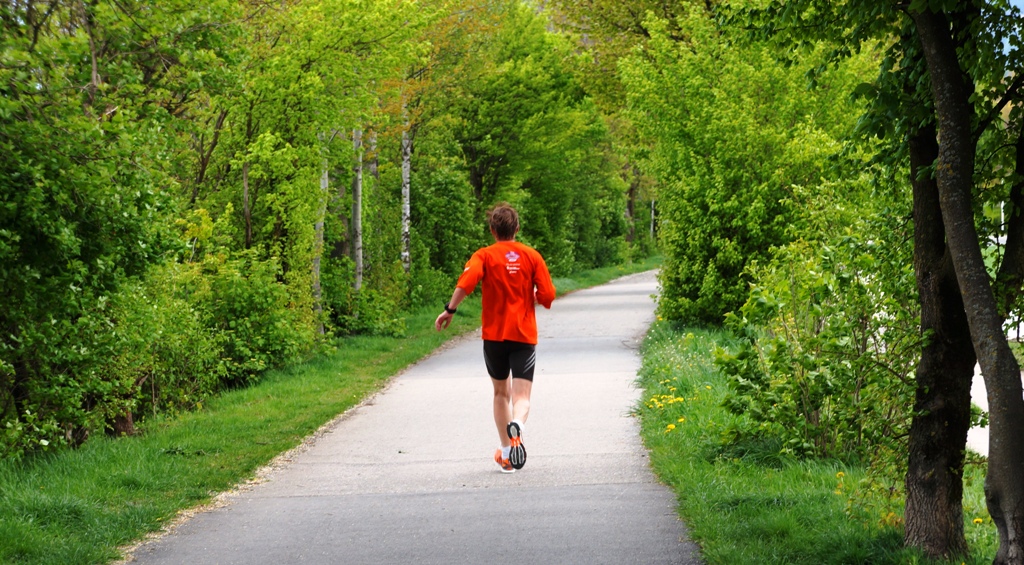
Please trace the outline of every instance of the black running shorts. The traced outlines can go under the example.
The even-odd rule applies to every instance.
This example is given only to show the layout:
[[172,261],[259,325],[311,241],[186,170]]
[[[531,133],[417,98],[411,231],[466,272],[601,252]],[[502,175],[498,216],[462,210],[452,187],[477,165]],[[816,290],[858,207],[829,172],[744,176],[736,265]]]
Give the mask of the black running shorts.
[[485,363],[490,377],[497,380],[506,380],[511,372],[513,378],[521,378],[532,382],[536,358],[535,345],[531,344],[513,341],[496,341],[484,340],[483,346]]

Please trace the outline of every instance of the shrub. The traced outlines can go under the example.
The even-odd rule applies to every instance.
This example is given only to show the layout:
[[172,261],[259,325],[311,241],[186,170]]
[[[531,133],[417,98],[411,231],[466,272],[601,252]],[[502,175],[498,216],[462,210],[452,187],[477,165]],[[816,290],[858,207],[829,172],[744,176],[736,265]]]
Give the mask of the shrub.
[[223,354],[212,330],[204,325],[197,310],[172,290],[179,282],[181,267],[175,263],[152,269],[147,280],[130,286],[113,300],[115,325],[113,331],[119,342],[111,358],[104,368],[105,373],[117,376],[119,381],[126,383],[123,414],[114,414],[107,424],[115,431],[130,433],[134,420],[142,413],[153,413],[192,409],[218,390],[227,368],[221,359]]
[[342,335],[363,333],[373,335],[400,336],[405,335],[406,327],[401,305],[404,295],[404,288],[394,284],[390,291],[365,286],[358,292],[352,286],[353,274],[353,262],[346,257],[338,259],[332,258],[326,261],[321,281],[324,289],[325,307],[328,311],[333,331]]
[[[917,310],[913,299],[890,289],[913,287],[913,272],[907,262],[883,242],[866,242],[848,235],[829,247],[799,241],[779,250],[768,267],[753,270],[757,282],[740,311],[727,317],[727,324],[741,339],[741,344],[731,351],[718,350],[717,363],[729,378],[731,392],[725,404],[733,412],[747,417],[730,431],[734,437],[780,438],[784,454],[861,459],[883,447],[897,453],[909,426],[910,415],[905,408],[913,402],[912,373],[921,346],[917,326]],[[890,285],[896,279],[901,286]]]
[[233,259],[209,254],[201,265],[203,276],[197,281],[196,304],[205,325],[215,331],[216,338],[221,349],[226,383],[230,385],[252,382],[264,370],[281,365],[310,349],[313,343],[312,330],[303,321],[304,316],[290,305],[288,288],[279,279],[282,274],[280,263],[276,258],[261,260],[257,250],[238,251]]

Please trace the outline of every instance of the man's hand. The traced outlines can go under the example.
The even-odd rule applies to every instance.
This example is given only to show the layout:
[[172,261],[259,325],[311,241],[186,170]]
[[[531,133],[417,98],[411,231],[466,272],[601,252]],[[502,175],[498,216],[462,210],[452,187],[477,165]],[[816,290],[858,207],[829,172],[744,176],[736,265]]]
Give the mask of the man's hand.
[[450,300],[445,305],[444,311],[438,316],[435,322],[435,330],[441,331],[447,328],[450,324],[458,306],[468,294],[460,288],[456,287]]
[[441,331],[447,328],[450,324],[454,315],[444,310],[437,318],[435,322],[435,328],[437,331]]

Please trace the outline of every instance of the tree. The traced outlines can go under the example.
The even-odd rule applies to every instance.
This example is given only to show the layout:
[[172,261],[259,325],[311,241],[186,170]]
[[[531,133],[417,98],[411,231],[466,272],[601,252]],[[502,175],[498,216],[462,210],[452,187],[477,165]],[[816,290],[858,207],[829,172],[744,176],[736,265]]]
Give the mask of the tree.
[[353,132],[353,149],[355,156],[355,161],[353,166],[352,205],[352,231],[353,245],[352,249],[355,266],[354,288],[357,292],[362,288],[363,272],[363,230],[362,226],[363,212],[363,161],[362,130],[357,128]]
[[[978,140],[975,132],[974,79],[964,65],[972,62],[969,55],[961,55],[963,48],[975,46],[974,30],[982,16],[980,7],[972,6],[963,11],[950,13],[932,6],[923,6],[911,11],[929,73],[939,137],[935,176],[947,239],[960,287],[972,337],[985,380],[990,410],[990,439],[989,464],[985,487],[987,504],[1000,535],[1000,545],[994,563],[1024,563],[1024,484],[1019,480],[1024,472],[1024,396],[1022,392],[1020,367],[1009,346],[1003,327],[1004,318],[1000,311],[982,254],[972,206],[976,156]],[[1021,98],[1019,82],[1007,80],[1006,99]]]
[[[744,303],[750,282],[748,264],[767,260],[771,248],[792,241],[806,223],[807,210],[800,190],[840,176],[845,172],[829,165],[828,156],[839,149],[836,142],[853,122],[843,103],[825,103],[858,79],[856,72],[845,73],[809,92],[801,70],[780,65],[769,48],[745,40],[739,31],[721,28],[702,5],[684,6],[671,22],[651,17],[646,25],[652,35],[644,50],[619,62],[633,123],[651,147],[644,167],[658,180],[661,239],[667,257],[660,274],[663,292],[658,306],[662,316],[691,323],[719,324],[726,313],[737,309]],[[821,56],[813,51],[799,56],[809,61]]]
[[625,3],[612,0],[557,0],[549,4],[553,20],[565,34],[571,38],[586,55],[573,60],[576,79],[605,116],[609,126],[612,142],[611,152],[620,168],[621,177],[628,186],[626,197],[627,244],[641,255],[655,244],[656,183],[647,167],[639,166],[651,150],[648,141],[641,138],[634,124],[627,116],[626,93],[619,71],[620,61],[647,45],[651,37],[647,16],[651,13],[670,20],[681,9],[681,3],[650,0]]
[[[605,158],[609,151],[607,126],[591,100],[584,94],[572,72],[573,54],[566,40],[548,31],[546,18],[519,2],[461,3],[440,26],[436,49],[425,69],[410,71],[409,110],[419,159],[426,157],[419,147],[431,135],[449,136],[456,142],[472,192],[473,213],[477,216],[494,201],[507,200],[519,206],[524,219],[522,237],[545,253],[553,270],[564,272],[611,261],[620,256],[624,229],[621,202],[625,191],[612,162]],[[477,228],[479,243],[486,242],[486,232]],[[416,208],[414,204],[412,223],[416,226]],[[418,167],[413,161],[413,179]]]
[[411,195],[411,165],[413,148],[412,143],[412,134],[407,112],[403,111],[404,118],[401,141],[401,164],[402,220],[402,243],[401,256],[404,271],[408,274],[411,269],[411,236],[410,232],[411,226],[411,209],[410,205]]
[[[960,481],[969,409],[969,383],[973,358],[961,330],[964,318],[969,323],[971,340],[984,374],[992,408],[987,503],[1001,537],[995,563],[1020,563],[1024,556],[1021,549],[1022,487],[1018,478],[1024,470],[1019,439],[1024,434],[1019,373],[1001,325],[1020,292],[1019,234],[1021,217],[1015,191],[1020,179],[1010,174],[1021,169],[1004,149],[1020,145],[1020,111],[1010,112],[1000,121],[1002,108],[1021,97],[1018,75],[1007,71],[1021,68],[1020,12],[1002,2],[972,2],[952,7],[936,2],[893,3],[872,1],[836,5],[818,2],[775,3],[765,12],[764,29],[794,37],[793,30],[836,41],[835,59],[843,58],[867,43],[881,40],[889,46],[876,89],[867,89],[874,106],[867,119],[875,124],[898,115],[894,145],[910,153],[915,215],[915,262],[922,307],[922,329],[930,334],[919,365],[917,411],[911,433],[907,481],[906,542],[938,557],[966,552],[961,520]],[[1007,198],[1007,223],[993,226],[975,214],[977,198]],[[1002,233],[1008,237],[997,282],[993,288],[981,248]],[[985,151],[985,160],[977,160],[978,151]],[[901,88],[891,88],[894,77]]]
[[0,421],[5,431],[0,438],[0,454],[14,456],[63,442],[76,444],[125,413],[131,381],[103,370],[103,363],[117,352],[118,337],[108,329],[117,322],[109,303],[132,279],[142,275],[171,244],[163,222],[170,203],[160,187],[172,185],[177,168],[160,158],[180,149],[171,133],[182,126],[182,114],[204,78],[219,85],[218,69],[230,56],[229,40],[237,30],[227,15],[227,2],[213,2],[201,9],[179,2],[156,3],[54,2],[7,2],[0,5],[0,142],[5,157],[0,168],[0,287],[6,301],[0,317]]

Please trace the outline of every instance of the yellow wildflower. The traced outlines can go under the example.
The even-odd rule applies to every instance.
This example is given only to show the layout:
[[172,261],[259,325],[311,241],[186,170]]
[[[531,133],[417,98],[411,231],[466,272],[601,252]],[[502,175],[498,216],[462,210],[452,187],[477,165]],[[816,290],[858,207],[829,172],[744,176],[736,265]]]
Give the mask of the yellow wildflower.
[[668,424],[666,428],[665,433],[667,433],[675,429],[676,426],[673,424]]
[[973,521],[974,524],[981,524],[983,523],[983,519],[981,518],[975,518]]

